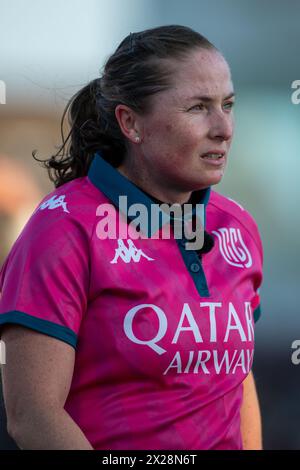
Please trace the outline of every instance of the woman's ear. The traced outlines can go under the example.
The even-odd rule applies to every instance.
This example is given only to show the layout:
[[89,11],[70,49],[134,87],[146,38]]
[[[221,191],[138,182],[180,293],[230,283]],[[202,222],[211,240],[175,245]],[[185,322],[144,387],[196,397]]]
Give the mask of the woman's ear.
[[117,120],[121,130],[124,136],[134,144],[140,143],[142,139],[140,122],[139,121],[139,116],[129,107],[122,104],[118,104],[115,109],[115,116]]

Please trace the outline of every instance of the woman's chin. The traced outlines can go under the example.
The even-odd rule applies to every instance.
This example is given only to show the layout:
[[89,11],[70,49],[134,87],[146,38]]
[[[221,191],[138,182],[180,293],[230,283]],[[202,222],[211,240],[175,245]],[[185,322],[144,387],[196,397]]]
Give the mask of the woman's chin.
[[201,178],[201,182],[203,182],[203,186],[207,187],[210,186],[220,183],[224,175],[224,169],[219,169],[221,170],[216,170],[208,175],[204,175],[207,177]]

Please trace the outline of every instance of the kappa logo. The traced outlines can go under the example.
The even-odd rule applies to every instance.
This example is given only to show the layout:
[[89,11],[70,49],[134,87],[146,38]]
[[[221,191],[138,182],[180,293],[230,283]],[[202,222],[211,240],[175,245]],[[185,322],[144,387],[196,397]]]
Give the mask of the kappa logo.
[[216,231],[211,232],[218,237],[220,252],[227,263],[233,266],[244,268],[250,268],[252,265],[252,258],[250,253],[243,240],[240,229],[232,228],[220,228]]
[[131,261],[138,263],[143,255],[143,257],[150,261],[154,260],[155,259],[151,258],[144,253],[141,249],[137,249],[132,240],[127,240],[128,248],[126,246],[123,240],[122,239],[118,239],[118,247],[115,251],[115,255],[112,261],[109,262],[112,264],[116,264],[119,258],[121,258],[125,263],[129,263]]
[[54,196],[47,200],[39,206],[39,209],[42,210],[48,209],[52,210],[58,208],[58,207],[62,207],[64,212],[70,213],[69,212],[69,210],[67,208],[67,204],[65,201],[65,195],[61,195],[61,196],[54,195]]

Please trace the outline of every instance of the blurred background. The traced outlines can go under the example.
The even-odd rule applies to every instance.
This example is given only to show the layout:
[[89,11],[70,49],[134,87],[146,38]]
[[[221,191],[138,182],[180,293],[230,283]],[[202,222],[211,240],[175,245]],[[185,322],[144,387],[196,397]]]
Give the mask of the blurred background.
[[[37,149],[41,158],[49,156],[60,143],[60,120],[63,109],[71,96],[90,80],[98,76],[105,60],[127,34],[156,26],[175,23],[189,26],[203,34],[222,51],[230,64],[237,96],[235,112],[236,120],[236,133],[226,174],[222,183],[215,189],[236,200],[252,213],[259,225],[265,252],[264,284],[261,290],[263,314],[256,326],[256,348],[254,368],[264,425],[264,445],[266,449],[300,449],[300,403],[299,399],[300,367],[291,363],[292,341],[300,338],[300,311],[297,303],[300,277],[299,257],[300,249],[299,187],[300,157],[300,106],[291,103],[292,82],[300,78],[299,55],[300,31],[300,0],[184,0],[63,0],[0,0],[0,264],[39,200],[53,189],[45,171],[31,156],[32,150]],[[15,445],[7,435],[2,401],[0,417],[0,449],[12,449]]]

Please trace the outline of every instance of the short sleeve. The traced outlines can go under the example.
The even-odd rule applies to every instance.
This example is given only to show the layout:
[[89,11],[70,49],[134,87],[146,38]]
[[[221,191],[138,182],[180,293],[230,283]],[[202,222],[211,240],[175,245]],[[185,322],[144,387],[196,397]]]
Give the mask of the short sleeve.
[[261,302],[260,298],[259,289],[258,289],[252,301],[252,305],[254,320],[255,324],[257,322],[261,315]]
[[7,323],[13,323],[22,325],[66,342],[75,348],[80,325],[87,306],[89,279],[89,238],[81,222],[77,220],[70,214],[63,211],[37,210],[32,216],[14,245],[2,268],[0,276],[0,326]]

